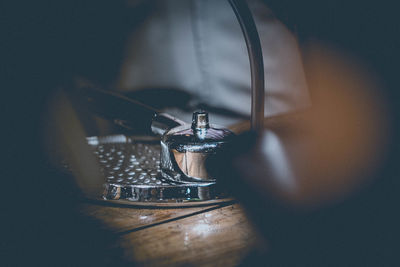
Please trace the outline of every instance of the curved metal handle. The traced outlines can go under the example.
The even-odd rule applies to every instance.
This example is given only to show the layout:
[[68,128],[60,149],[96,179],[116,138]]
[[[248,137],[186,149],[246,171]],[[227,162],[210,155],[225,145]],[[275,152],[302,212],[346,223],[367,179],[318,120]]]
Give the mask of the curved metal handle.
[[250,62],[251,78],[251,129],[255,131],[259,131],[263,129],[264,109],[264,69],[261,45],[257,29],[250,10],[245,0],[228,0],[238,20],[245,39]]

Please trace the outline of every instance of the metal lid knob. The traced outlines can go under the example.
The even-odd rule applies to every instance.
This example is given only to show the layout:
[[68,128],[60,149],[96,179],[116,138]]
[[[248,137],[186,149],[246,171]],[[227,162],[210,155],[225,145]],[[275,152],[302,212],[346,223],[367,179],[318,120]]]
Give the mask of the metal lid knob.
[[208,113],[204,111],[197,111],[199,112],[194,112],[192,118],[192,129],[200,130],[202,129],[206,129],[210,128],[209,123]]

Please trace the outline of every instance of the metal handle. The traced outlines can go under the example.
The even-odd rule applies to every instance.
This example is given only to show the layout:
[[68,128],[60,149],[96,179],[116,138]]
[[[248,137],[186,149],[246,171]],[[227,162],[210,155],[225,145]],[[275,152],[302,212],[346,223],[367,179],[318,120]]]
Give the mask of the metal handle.
[[251,78],[251,129],[255,131],[259,131],[263,129],[264,109],[264,69],[261,45],[257,29],[250,10],[245,0],[228,0],[238,20],[245,39],[250,62]]

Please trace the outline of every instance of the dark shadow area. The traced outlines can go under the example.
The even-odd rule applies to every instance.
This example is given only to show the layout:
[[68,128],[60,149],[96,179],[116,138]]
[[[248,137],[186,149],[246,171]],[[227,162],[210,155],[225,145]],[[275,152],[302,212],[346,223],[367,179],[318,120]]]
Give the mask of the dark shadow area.
[[[112,86],[123,56],[122,51],[129,32],[142,22],[152,1],[134,1],[127,7],[124,1],[82,1],[6,1],[1,4],[1,97],[2,131],[1,198],[2,214],[0,254],[4,266],[40,265],[45,266],[121,266],[126,265],[120,248],[115,245],[116,236],[99,223],[79,213],[77,206],[83,198],[76,186],[69,177],[51,164],[43,145],[46,141],[43,130],[49,123],[44,119],[48,112],[46,104],[56,89],[69,84],[77,77],[84,77],[106,88]],[[227,168],[214,168],[220,177],[232,177],[228,180],[222,180],[243,203],[254,223],[271,246],[267,255],[254,253],[242,265],[303,266],[398,266],[399,221],[398,206],[400,202],[399,162],[399,93],[398,70],[400,39],[397,3],[368,1],[265,1],[280,19],[297,34],[305,55],[310,43],[315,42],[325,44],[357,59],[379,82],[378,93],[384,100],[387,118],[390,123],[387,137],[388,151],[372,172],[364,174],[370,182],[342,200],[317,209],[305,210],[285,205],[273,194],[260,193],[245,181],[248,170],[237,171],[236,159],[248,156],[254,164],[254,177],[268,174],[269,170],[262,160],[264,155],[254,147],[256,138],[252,133],[237,137],[237,145],[215,160]],[[188,94],[152,91],[131,93],[145,103],[158,96],[153,104],[157,108],[164,108],[163,97],[175,100],[169,104],[178,106],[191,101]],[[292,140],[294,131],[280,135],[285,140]],[[256,166],[263,166],[258,174]],[[306,73],[311,80],[313,73]],[[219,111],[231,115],[229,111]]]

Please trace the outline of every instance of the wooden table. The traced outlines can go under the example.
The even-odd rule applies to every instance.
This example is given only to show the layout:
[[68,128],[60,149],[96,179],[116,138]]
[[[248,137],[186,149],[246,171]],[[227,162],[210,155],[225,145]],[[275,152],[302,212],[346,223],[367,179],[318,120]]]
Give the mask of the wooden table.
[[107,206],[99,204],[86,203],[81,206],[82,212],[103,222],[106,227],[114,232],[118,237],[119,246],[123,249],[125,258],[147,266],[196,265],[205,266],[209,265],[234,266],[240,263],[250,250],[259,245],[257,236],[239,204],[231,203],[202,207],[179,208],[169,209],[137,208],[118,206]]

